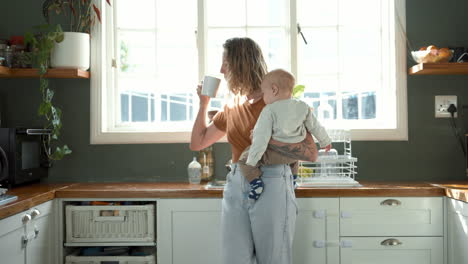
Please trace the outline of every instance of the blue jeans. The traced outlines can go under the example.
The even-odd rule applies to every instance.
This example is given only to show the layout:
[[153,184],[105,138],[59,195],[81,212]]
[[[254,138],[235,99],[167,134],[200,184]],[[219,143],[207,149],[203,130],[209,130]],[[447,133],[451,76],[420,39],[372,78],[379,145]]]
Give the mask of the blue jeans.
[[223,264],[292,264],[292,246],[296,217],[298,212],[293,185],[292,175],[289,165],[270,165],[262,166],[262,179],[265,185],[263,193],[257,201],[249,200],[248,195],[250,188],[249,184],[243,175],[237,164],[233,164],[231,172],[227,176],[227,183],[224,189],[222,204],[221,232],[222,240],[222,254]]

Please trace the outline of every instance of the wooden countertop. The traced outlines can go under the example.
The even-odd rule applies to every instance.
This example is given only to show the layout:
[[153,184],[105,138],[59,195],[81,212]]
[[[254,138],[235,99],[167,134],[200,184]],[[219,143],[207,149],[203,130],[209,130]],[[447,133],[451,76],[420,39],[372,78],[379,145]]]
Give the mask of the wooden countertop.
[[[12,189],[6,194],[17,195],[19,200],[0,206],[0,219],[7,217],[28,209],[39,204],[55,198],[221,198],[223,189],[205,189],[205,185],[191,185],[187,183],[73,183],[68,184],[38,184]],[[407,197],[425,197],[444,196],[468,202],[468,181],[448,182],[369,182],[361,181],[362,187],[328,187],[300,188],[296,189],[296,196],[299,198],[310,197],[394,197],[398,196]]]
[[33,207],[36,205],[46,202],[55,198],[55,192],[73,185],[71,184],[35,184],[9,190],[6,194],[18,196],[17,200],[0,206],[0,219],[2,219]]
[[[212,189],[206,190],[204,185],[191,185],[187,183],[78,183],[68,188],[61,190],[56,193],[56,198],[221,198],[223,189]],[[431,196],[444,196],[444,189],[427,183],[408,183],[384,182],[380,183],[374,182],[361,182],[362,187],[326,187],[300,188],[296,189],[296,195],[298,198],[303,197],[346,197],[369,196],[412,196],[416,197]]]

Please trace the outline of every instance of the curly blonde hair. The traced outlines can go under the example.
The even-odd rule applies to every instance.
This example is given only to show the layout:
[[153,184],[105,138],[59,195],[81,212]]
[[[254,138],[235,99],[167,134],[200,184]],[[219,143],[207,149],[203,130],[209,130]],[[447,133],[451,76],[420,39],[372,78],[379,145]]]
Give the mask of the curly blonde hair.
[[259,46],[256,42],[249,38],[245,37],[246,38],[232,38],[227,40],[223,45],[225,52],[225,58],[228,70],[227,79],[229,89],[233,94],[248,95],[260,90],[261,83],[267,72],[267,66]]

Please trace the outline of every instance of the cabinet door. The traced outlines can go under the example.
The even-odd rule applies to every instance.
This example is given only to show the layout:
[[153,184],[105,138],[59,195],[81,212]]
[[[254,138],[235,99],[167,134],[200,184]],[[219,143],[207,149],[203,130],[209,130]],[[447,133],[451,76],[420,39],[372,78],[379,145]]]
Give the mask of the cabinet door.
[[[341,264],[373,264],[377,263],[382,264],[443,264],[443,237],[343,237],[341,240]],[[460,264],[465,262],[457,262]],[[389,241],[390,238],[394,240]]]
[[221,208],[221,199],[165,199],[158,201],[158,220],[157,224],[158,250],[158,263],[173,264],[201,263],[206,264],[216,264],[221,263],[220,246],[221,238],[220,234]]
[[448,263],[451,264],[468,263],[468,204],[464,202],[452,199],[447,199],[448,203],[447,231],[448,251]]
[[293,246],[293,262],[296,264],[339,264],[339,219],[338,215],[339,209],[339,198],[298,198],[297,200],[299,211],[296,222],[296,228]]
[[23,244],[23,238],[25,231],[25,229],[22,223],[22,217],[25,213],[22,213],[0,220],[0,263],[25,264],[25,248]]
[[27,211],[33,219],[26,225],[26,232],[29,239],[26,248],[26,264],[45,264],[56,263],[56,259],[54,257],[54,253],[58,242],[54,235],[54,231],[57,227],[54,226],[54,219],[55,215],[53,210],[54,202],[53,200],[49,201],[34,207]]
[[51,214],[43,216],[32,222],[34,228],[30,228],[29,235],[30,239],[27,246],[26,251],[26,264],[48,264],[53,263],[53,258],[52,253],[55,246],[54,242],[52,238],[52,229],[53,227],[52,222],[53,218]]

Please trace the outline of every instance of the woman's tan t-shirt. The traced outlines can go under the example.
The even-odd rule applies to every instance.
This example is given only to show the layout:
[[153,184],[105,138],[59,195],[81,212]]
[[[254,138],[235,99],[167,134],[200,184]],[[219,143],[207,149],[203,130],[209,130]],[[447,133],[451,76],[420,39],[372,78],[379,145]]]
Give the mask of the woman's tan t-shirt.
[[247,101],[242,102],[242,97],[236,96],[234,99],[232,104],[225,104],[223,111],[218,112],[214,117],[213,120],[214,125],[220,130],[226,132],[228,142],[231,144],[232,152],[232,162],[234,163],[238,161],[244,149],[251,145],[250,133],[254,127],[259,116],[262,110],[265,106],[263,99],[260,100],[252,104]]

